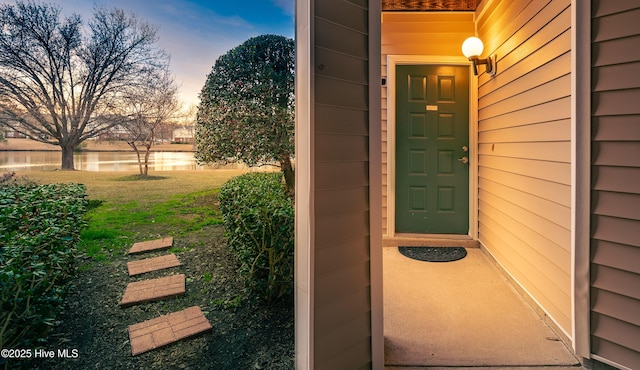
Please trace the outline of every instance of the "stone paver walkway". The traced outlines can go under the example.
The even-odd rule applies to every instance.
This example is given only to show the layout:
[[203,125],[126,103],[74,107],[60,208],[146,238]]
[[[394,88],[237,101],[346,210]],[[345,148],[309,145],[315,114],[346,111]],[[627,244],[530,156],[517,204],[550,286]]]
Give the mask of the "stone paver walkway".
[[132,276],[148,272],[169,268],[179,266],[181,265],[175,254],[170,254],[157,257],[128,262],[127,265],[129,275]]
[[179,340],[211,329],[212,327],[198,306],[194,306],[181,311],[176,312],[129,326],[129,334],[132,351],[134,356],[139,354]]
[[134,304],[148,302],[176,296],[185,293],[185,274],[180,274],[154,279],[152,279],[129,283],[126,288],[125,292],[120,304],[123,307],[129,306]]
[[173,237],[165,237],[165,238],[148,241],[134,243],[128,253],[131,254],[141,253],[149,251],[161,250],[170,248],[173,244]]
[[[183,310],[128,326],[132,355],[137,355],[208,330],[213,328],[197,305]],[[124,307],[185,294],[185,274],[180,274],[128,283],[119,306]],[[133,261],[127,263],[128,272],[130,276],[182,265],[174,253],[160,256]],[[155,251],[170,248],[173,244],[173,237],[167,237],[160,239],[135,243],[127,253],[131,254]]]

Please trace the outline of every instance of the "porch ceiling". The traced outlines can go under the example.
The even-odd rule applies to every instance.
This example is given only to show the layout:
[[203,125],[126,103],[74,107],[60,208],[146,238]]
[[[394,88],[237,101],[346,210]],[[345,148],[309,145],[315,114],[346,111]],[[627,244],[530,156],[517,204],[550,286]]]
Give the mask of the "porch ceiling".
[[481,0],[382,0],[382,10],[385,11],[475,11]]

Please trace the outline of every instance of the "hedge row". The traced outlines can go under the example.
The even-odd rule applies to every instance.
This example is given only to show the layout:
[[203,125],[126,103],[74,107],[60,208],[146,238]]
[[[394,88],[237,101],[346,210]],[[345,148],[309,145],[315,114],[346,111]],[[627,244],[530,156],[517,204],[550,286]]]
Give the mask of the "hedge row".
[[53,324],[68,289],[69,280],[75,271],[74,260],[78,253],[77,246],[81,229],[85,226],[84,216],[86,211],[86,193],[84,185],[70,184],[51,184],[45,185],[25,184],[0,185],[0,301],[2,305],[0,312],[0,348],[24,348],[42,344],[45,340],[47,331]]
[[291,200],[286,194],[281,173],[249,173],[230,180],[222,186],[219,196],[220,206],[223,216],[225,231],[229,245],[236,255],[240,263],[240,271],[250,289],[259,296],[269,301],[273,301],[292,292],[293,286],[294,253],[294,208]]

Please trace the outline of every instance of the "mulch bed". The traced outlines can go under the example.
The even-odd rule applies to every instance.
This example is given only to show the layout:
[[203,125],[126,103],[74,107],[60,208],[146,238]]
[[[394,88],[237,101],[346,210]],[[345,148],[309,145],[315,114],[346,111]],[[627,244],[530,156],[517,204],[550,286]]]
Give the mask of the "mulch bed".
[[[67,298],[67,303],[58,324],[52,331],[44,348],[48,350],[77,350],[77,358],[40,359],[11,364],[17,367],[51,369],[219,369],[294,369],[294,310],[293,297],[288,297],[277,304],[269,305],[251,298],[244,292],[244,285],[236,273],[237,264],[225,244],[222,226],[210,226],[200,232],[184,237],[175,237],[173,251],[183,265],[172,269],[186,275],[186,294],[181,297],[123,308],[118,305],[128,282],[164,276],[168,273],[163,270],[130,277],[125,264],[132,259],[124,251],[107,263],[91,262],[92,267],[82,269],[74,281],[75,287]],[[199,306],[213,328],[207,332],[134,357],[129,343],[128,326],[192,306]],[[150,253],[144,257],[154,257],[168,252]]]

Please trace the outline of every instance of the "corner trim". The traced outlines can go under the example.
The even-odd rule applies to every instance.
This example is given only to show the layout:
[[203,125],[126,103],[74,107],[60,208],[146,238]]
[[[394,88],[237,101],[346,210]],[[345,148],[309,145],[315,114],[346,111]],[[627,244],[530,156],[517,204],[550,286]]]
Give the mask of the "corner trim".
[[295,136],[296,167],[295,190],[295,244],[294,253],[295,269],[294,273],[295,299],[295,359],[296,369],[314,369],[314,282],[314,211],[314,142],[313,138],[314,128],[314,77],[311,68],[314,59],[313,50],[314,31],[313,16],[313,0],[298,0],[295,5],[296,35],[296,60],[295,97],[296,101]]
[[369,242],[370,256],[370,266],[371,344],[371,362],[373,370],[384,370],[384,324],[383,277],[382,232],[382,145],[381,114],[382,90],[380,74],[381,68],[381,1],[371,1],[368,8],[369,26],[368,41],[369,45],[369,132],[369,216],[370,238]]
[[591,124],[591,1],[571,0],[571,15],[572,19],[571,36],[571,72],[571,112],[571,164],[571,207],[572,211],[571,218],[572,290],[572,331],[573,349],[576,354],[585,358],[590,358],[590,230],[590,226]]

